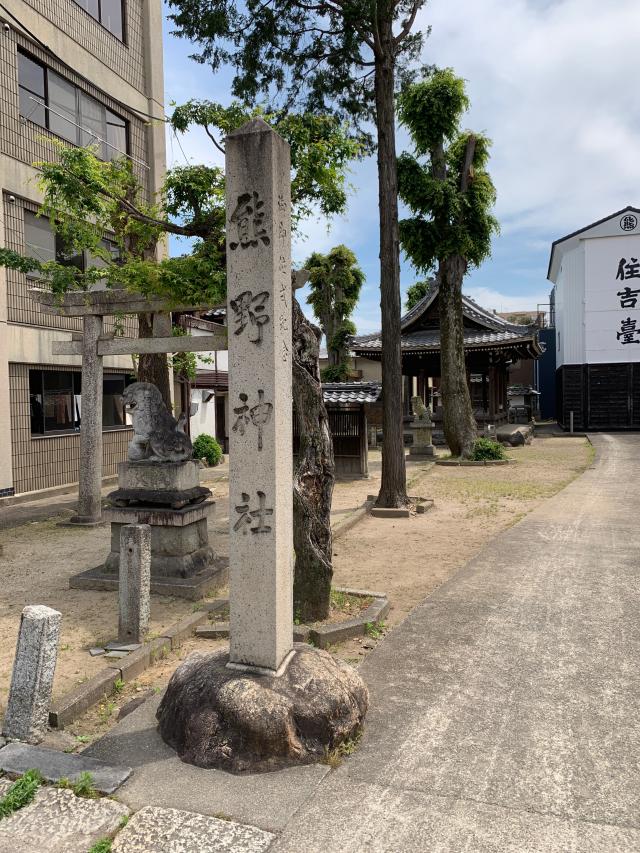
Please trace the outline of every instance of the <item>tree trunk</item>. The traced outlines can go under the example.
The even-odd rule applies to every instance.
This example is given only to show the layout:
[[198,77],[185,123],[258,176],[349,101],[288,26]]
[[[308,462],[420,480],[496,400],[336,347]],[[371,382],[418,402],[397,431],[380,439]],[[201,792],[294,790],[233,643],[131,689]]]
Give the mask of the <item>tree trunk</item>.
[[294,616],[304,622],[327,618],[329,611],[332,574],[332,538],[330,516],[335,474],[332,440],[320,382],[318,359],[321,334],[319,329],[307,320],[294,296],[293,301],[293,392],[294,412],[298,419],[300,438],[299,461],[294,475],[293,494],[294,547],[295,551],[294,594]]
[[441,392],[444,417],[443,424],[445,438],[453,456],[470,457],[476,436],[476,427],[467,380],[464,352],[462,295],[462,282],[467,266],[466,260],[459,255],[454,255],[439,262],[438,276],[440,287],[439,298],[440,331],[441,341]]
[[391,21],[378,18],[382,54],[375,59],[375,87],[380,228],[380,284],[381,296],[383,429],[382,478],[377,507],[400,507],[407,504],[402,408],[401,312],[399,246],[397,170],[395,142],[394,50]]
[[[166,354],[161,353],[157,354],[140,354],[138,365],[138,380],[151,383],[157,386],[169,411],[172,411],[168,362]],[[144,338],[153,338],[153,314],[138,314],[139,337]]]

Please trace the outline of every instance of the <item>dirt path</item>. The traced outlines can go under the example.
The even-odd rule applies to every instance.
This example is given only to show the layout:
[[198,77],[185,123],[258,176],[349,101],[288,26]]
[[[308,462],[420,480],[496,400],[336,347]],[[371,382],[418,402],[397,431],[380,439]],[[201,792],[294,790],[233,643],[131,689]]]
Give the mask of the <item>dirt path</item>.
[[[393,604],[388,624],[395,625],[422,599],[479,550],[490,537],[528,512],[547,496],[554,493],[586,466],[591,458],[584,438],[537,440],[532,446],[508,452],[517,464],[495,468],[450,468],[408,464],[409,492],[435,498],[436,506],[430,513],[405,520],[365,519],[335,542],[335,584],[386,591]],[[26,525],[0,533],[3,593],[0,608],[0,630],[5,641],[0,648],[0,707],[6,704],[20,613],[26,604],[44,603],[63,612],[61,644],[53,695],[61,695],[100,670],[105,662],[88,654],[89,647],[106,642],[117,635],[117,593],[69,590],[68,576],[103,562],[109,550],[109,528],[86,530],[57,527],[53,520]],[[336,484],[333,519],[346,518],[379,488],[380,456],[376,451],[371,456],[371,479]],[[210,483],[217,505],[209,531],[216,552],[228,555],[228,487],[225,479]],[[195,607],[192,602],[153,596],[151,614],[151,635],[157,635]],[[340,655],[352,659],[362,652],[361,644],[353,643],[340,648]],[[167,675],[161,667],[145,683],[150,684]]]

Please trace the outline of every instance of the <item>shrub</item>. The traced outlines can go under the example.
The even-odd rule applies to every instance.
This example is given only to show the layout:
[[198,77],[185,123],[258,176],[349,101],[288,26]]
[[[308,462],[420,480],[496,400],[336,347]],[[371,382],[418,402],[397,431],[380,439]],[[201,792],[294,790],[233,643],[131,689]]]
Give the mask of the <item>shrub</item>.
[[222,460],[222,450],[219,444],[215,438],[206,434],[201,434],[193,442],[193,457],[199,459],[205,458],[209,466],[215,466]]
[[471,457],[472,461],[497,460],[506,459],[505,451],[503,447],[500,443],[490,439],[481,437],[475,441]]
[[42,783],[42,777],[37,770],[31,769],[13,783],[6,793],[0,800],[0,819],[6,817],[12,813],[29,804],[33,799],[39,787]]

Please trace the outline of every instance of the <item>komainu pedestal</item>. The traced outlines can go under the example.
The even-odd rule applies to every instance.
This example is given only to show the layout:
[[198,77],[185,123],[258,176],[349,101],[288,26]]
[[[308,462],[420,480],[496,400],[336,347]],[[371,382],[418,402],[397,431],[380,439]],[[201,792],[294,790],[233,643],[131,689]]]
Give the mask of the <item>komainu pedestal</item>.
[[367,687],[354,669],[322,650],[296,643],[285,673],[277,677],[240,673],[227,668],[228,650],[210,654],[194,652],[175,670],[157,712],[160,734],[185,762],[203,767],[213,767],[234,772],[271,771],[287,766],[317,762],[328,752],[357,736],[362,727],[369,700]]
[[210,490],[199,483],[199,464],[193,460],[178,462],[123,462],[118,465],[118,488],[107,497],[112,505],[103,511],[103,517],[111,523],[111,550],[103,566],[75,576],[70,581],[71,587],[108,589],[117,588],[120,556],[120,532],[123,525],[148,524],[151,528],[151,592],[195,599],[227,583],[227,562],[216,558],[209,543],[207,521],[215,509]]

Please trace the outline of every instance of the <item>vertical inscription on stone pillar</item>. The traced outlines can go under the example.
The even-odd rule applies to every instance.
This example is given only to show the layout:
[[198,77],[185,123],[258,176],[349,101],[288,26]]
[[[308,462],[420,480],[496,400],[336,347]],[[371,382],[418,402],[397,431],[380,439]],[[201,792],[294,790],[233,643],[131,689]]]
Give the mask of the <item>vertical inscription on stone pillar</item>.
[[293,570],[292,521],[292,474],[290,162],[289,145],[260,119],[253,120],[226,138],[227,269],[229,348],[229,398],[233,413],[230,444],[230,664],[277,671],[292,649],[292,594]]

